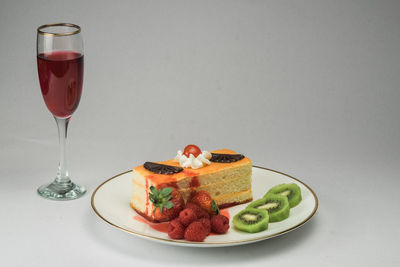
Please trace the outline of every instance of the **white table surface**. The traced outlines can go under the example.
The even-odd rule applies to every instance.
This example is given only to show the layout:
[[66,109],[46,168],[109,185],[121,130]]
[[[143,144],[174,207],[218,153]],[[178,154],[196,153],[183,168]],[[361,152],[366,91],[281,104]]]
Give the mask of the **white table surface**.
[[[0,156],[0,266],[9,266],[350,266],[399,266],[400,211],[399,204],[400,115],[400,1],[150,1],[2,1],[0,5]],[[255,244],[226,248],[202,249],[168,246],[140,239],[111,227],[99,219],[90,208],[90,194],[102,181],[145,161],[168,159],[190,142],[206,149],[232,148],[252,158],[255,164],[285,172],[303,180],[314,189],[320,200],[319,211],[306,225],[288,234]],[[70,124],[68,151],[69,170],[73,180],[88,187],[88,194],[79,200],[63,202],[45,200],[37,196],[36,187],[53,179],[58,162],[58,144],[55,124],[41,97],[35,62],[36,26],[59,21],[82,25],[85,44],[85,74],[84,89],[80,105]]]

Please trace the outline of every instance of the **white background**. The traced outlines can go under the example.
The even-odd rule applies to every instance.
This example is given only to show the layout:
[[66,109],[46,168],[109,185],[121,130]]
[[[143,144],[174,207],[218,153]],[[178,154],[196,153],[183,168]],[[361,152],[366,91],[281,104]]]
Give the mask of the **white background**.
[[[9,1],[0,0],[0,222],[0,266],[184,266],[190,264],[194,266],[394,266],[400,264],[398,249],[400,211],[399,207],[400,111],[400,1],[92,1]],[[288,173],[302,180],[314,189],[320,200],[319,210],[309,223],[289,234],[252,245],[218,249],[202,249],[173,247],[139,239],[111,227],[99,219],[90,208],[90,194],[103,180],[149,160],[165,160],[189,143],[194,143],[205,149],[232,148],[252,158],[255,164]],[[81,103],[70,124],[68,149],[69,169],[73,180],[88,187],[85,198],[69,202],[55,202],[42,199],[36,195],[36,187],[53,179],[58,163],[58,146],[56,126],[42,99],[36,69],[36,27],[51,22],[71,22],[82,26],[85,45],[85,79]]]

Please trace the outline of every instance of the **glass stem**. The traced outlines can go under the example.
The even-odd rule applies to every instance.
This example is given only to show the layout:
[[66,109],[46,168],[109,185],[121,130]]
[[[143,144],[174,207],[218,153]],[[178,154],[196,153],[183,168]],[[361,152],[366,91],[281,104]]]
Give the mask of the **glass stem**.
[[68,172],[67,168],[66,159],[66,151],[67,131],[68,125],[70,118],[70,117],[66,118],[62,118],[54,117],[56,121],[58,129],[60,148],[60,160],[57,175],[55,181],[57,183],[61,185],[67,185],[71,183]]

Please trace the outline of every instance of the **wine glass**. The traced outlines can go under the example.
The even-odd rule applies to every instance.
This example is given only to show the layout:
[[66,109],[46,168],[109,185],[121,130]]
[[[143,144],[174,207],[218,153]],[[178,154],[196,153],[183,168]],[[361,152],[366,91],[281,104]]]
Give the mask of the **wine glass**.
[[60,200],[69,200],[78,198],[85,194],[86,189],[72,182],[69,176],[66,163],[66,150],[67,128],[72,115],[78,106],[82,92],[84,61],[83,50],[83,43],[81,29],[78,25],[68,23],[44,24],[37,29],[37,61],[38,73],[42,95],[45,103],[48,109],[53,115],[56,121],[58,129],[60,148],[60,160],[57,174],[55,179],[52,183],[44,185],[38,188],[39,195],[47,199]]

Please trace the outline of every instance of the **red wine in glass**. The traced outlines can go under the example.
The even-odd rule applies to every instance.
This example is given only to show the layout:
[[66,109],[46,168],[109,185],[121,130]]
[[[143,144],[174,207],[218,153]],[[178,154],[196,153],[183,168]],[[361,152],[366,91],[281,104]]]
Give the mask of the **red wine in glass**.
[[42,95],[49,111],[55,116],[60,117],[67,117],[71,116],[78,106],[82,91],[84,62],[82,54],[72,51],[64,50],[45,53],[40,53],[37,57],[38,72]]
[[86,189],[72,182],[67,169],[66,158],[66,144],[68,124],[72,115],[79,105],[82,91],[84,62],[83,49],[83,42],[81,33],[81,29],[78,25],[67,23],[58,23],[54,24],[48,24],[40,26],[37,31],[37,66],[40,85],[43,98],[48,109],[53,115],[56,121],[58,129],[60,145],[60,161],[57,174],[55,179],[52,183],[44,185],[38,188],[38,194],[44,198],[56,200],[69,200],[78,198],[85,194]]

